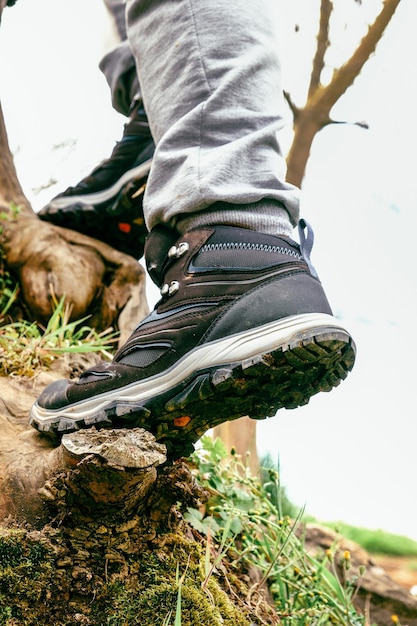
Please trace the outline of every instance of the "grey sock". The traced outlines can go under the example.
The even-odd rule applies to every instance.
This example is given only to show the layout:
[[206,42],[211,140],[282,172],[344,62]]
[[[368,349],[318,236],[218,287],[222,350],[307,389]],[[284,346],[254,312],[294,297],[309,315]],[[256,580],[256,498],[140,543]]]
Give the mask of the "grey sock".
[[224,202],[218,202],[201,211],[183,215],[175,224],[176,230],[181,234],[193,229],[207,226],[224,225],[246,228],[259,232],[276,235],[292,236],[293,226],[290,221],[289,215],[283,204],[277,201],[266,199],[255,203],[242,205],[236,205]]

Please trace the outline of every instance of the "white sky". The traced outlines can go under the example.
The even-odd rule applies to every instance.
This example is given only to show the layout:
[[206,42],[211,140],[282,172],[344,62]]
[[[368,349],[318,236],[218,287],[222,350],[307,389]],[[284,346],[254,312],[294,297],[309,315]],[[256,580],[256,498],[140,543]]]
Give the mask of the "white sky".
[[[368,131],[349,125],[335,125],[322,132],[315,142],[304,186],[303,214],[313,225],[317,237],[312,256],[333,307],[358,342],[358,359],[353,373],[336,391],[313,398],[307,407],[282,413],[258,426],[259,449],[280,458],[283,482],[293,500],[321,519],[338,519],[368,527],[383,528],[417,538],[417,510],[415,492],[417,474],[415,386],[417,354],[415,300],[416,285],[415,238],[417,223],[415,207],[415,164],[417,85],[415,77],[417,4],[414,0],[403,0],[382,43],[356,83],[332,113],[339,120],[366,120],[371,127]],[[96,64],[112,39],[102,0],[18,0],[16,6],[4,11],[0,37],[0,97],[20,180],[35,210],[68,185],[74,184],[106,156],[120,137],[124,119],[111,109],[109,90]],[[302,95],[306,63],[313,44],[318,2],[307,0],[277,0],[277,9],[285,8],[284,20],[279,20],[286,84],[295,94]],[[345,51],[345,38],[351,36],[342,19],[337,25],[337,44],[333,58],[337,63]],[[366,25],[354,0],[336,0],[336,6],[350,7],[361,32]],[[291,11],[300,18],[298,36],[287,28],[292,22]],[[380,5],[377,0],[363,2],[370,12]],[[52,178],[56,185],[38,193]],[[155,291],[148,291],[153,302]]]

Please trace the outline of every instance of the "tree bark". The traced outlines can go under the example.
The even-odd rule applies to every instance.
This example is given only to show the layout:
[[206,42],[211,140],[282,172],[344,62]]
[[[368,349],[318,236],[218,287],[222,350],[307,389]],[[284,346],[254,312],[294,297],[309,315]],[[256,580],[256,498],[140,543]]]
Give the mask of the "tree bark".
[[1,149],[0,154],[0,213],[4,212],[9,213],[11,203],[22,207],[22,211],[27,215],[34,214],[24,194],[17,176],[13,161],[13,157],[10,150],[1,104],[0,101],[0,145]]
[[131,517],[141,510],[142,503],[146,501],[157,480],[157,468],[167,462],[165,446],[156,442],[154,436],[140,428],[98,431],[94,428],[64,435],[60,446],[53,451],[56,458],[56,468],[45,484],[39,486],[39,497],[64,517],[71,514],[72,520],[81,524],[98,518],[104,524],[108,517],[119,522]]
[[250,470],[252,475],[256,475],[260,468],[257,447],[256,428],[258,422],[245,416],[237,420],[230,422],[226,422],[214,428],[213,433],[214,438],[219,437],[224,443],[228,451],[234,450],[238,456],[242,457],[242,461]]
[[121,332],[120,342],[124,341],[133,329],[148,312],[145,287],[145,274],[143,268],[134,258],[117,251],[104,243],[72,231],[43,222],[36,217],[23,214],[3,220],[2,244],[7,267],[16,277],[20,286],[19,298],[28,319],[46,324],[53,310],[54,303],[62,298],[70,309],[70,320],[89,317],[86,323],[100,332],[110,327],[117,329]]
[[165,446],[157,443],[152,435],[142,429],[97,430],[93,428],[65,435],[60,445],[53,444],[27,425],[28,408],[43,386],[62,372],[43,372],[34,380],[0,378],[0,527],[0,623],[5,609],[22,623],[32,626],[38,623],[64,625],[80,623],[92,626],[100,626],[113,617],[116,623],[137,624],[138,616],[142,626],[153,626],[156,614],[163,620],[174,610],[178,595],[179,576],[183,575],[184,581],[181,585],[183,626],[204,626],[221,623],[226,626],[275,625],[279,622],[274,609],[266,602],[261,590],[248,600],[251,580],[224,556],[204,590],[207,562],[216,559],[215,546],[185,524],[182,514],[188,507],[199,508],[208,496],[195,480],[186,463],[167,464]]

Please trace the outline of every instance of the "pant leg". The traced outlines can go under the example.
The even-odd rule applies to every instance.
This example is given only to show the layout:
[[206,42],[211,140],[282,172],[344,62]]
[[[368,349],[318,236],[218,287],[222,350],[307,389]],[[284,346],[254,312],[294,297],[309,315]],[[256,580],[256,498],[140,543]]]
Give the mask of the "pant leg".
[[114,21],[120,40],[123,41],[127,39],[126,20],[125,14],[126,10],[126,0],[104,0],[105,5],[112,17]]
[[100,69],[103,73],[110,87],[112,104],[115,110],[128,117],[133,103],[141,97],[135,61],[128,41],[123,41],[103,57],[99,64]]
[[127,0],[127,21],[128,37],[137,63],[139,79],[152,133],[157,145],[153,166],[148,181],[145,208],[148,228],[162,222],[175,223],[182,215],[201,211],[218,201],[237,205],[257,203],[265,198],[283,202],[294,225],[298,219],[299,191],[285,182],[285,163],[277,138],[277,132],[283,125],[283,101],[280,66],[276,49],[276,40],[270,8],[272,0],[131,0]]
[[128,117],[133,103],[140,98],[140,89],[136,69],[135,61],[129,44],[127,40],[126,27],[126,0],[103,0],[113,20],[121,42],[112,50],[104,56],[99,65],[100,69],[103,73],[111,90],[111,94],[112,104],[116,111]]

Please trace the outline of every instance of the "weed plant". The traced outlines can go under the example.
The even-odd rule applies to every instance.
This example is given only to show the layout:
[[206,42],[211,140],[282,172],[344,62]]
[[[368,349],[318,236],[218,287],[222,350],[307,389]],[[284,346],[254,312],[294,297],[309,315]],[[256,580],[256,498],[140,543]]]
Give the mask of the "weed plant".
[[0,250],[0,319],[5,316],[12,305],[17,300],[18,289],[18,285],[17,283],[8,270],[6,266],[4,257]]
[[[339,577],[335,561],[337,546],[315,557],[305,551],[300,524],[303,510],[299,510],[295,519],[283,511],[284,492],[280,483],[279,472],[272,467],[263,468],[262,472],[268,479],[264,482],[253,476],[238,456],[228,453],[222,441],[206,436],[201,439],[201,448],[191,457],[197,479],[211,494],[205,512],[189,508],[185,516],[188,522],[199,531],[215,538],[221,545],[220,553],[226,549],[232,549],[235,560],[244,559],[261,571],[261,579],[252,590],[267,585],[273,597],[281,624],[285,626],[320,626],[334,624],[346,626],[364,626],[365,618],[356,612],[353,602],[360,580],[347,580],[347,576]],[[341,561],[342,572],[350,567],[350,554],[345,552]],[[227,534],[228,543],[224,540]]]
[[15,301],[18,290],[18,283],[9,271],[7,267],[5,257],[1,243],[1,238],[3,231],[3,226],[1,223],[16,218],[19,214],[21,210],[19,206],[11,202],[8,211],[0,211],[0,318],[4,312],[8,310],[13,302]]
[[17,293],[15,288],[2,303],[3,307],[0,311],[0,375],[6,375],[33,376],[39,368],[48,368],[57,357],[65,353],[81,353],[100,352],[101,358],[110,359],[112,347],[117,338],[117,334],[110,329],[99,333],[84,323],[87,317],[74,321],[70,321],[71,310],[65,303],[64,298],[54,303],[54,310],[45,329],[37,323],[23,320],[17,322],[5,323],[6,313],[12,305]]
[[[74,321],[70,321],[71,308],[65,304],[64,297],[59,301],[53,298],[53,313],[44,329],[39,323],[24,320],[11,322],[7,319],[10,311],[17,302],[19,293],[19,285],[7,268],[3,251],[0,245],[0,375],[7,375],[33,376],[38,368],[48,368],[57,357],[65,353],[79,353],[100,352],[103,359],[110,359],[113,346],[117,339],[117,334],[110,329],[99,333],[85,323],[88,317]],[[10,219],[19,213],[19,207],[11,204],[10,213],[0,213],[0,220]],[[0,235],[3,230],[0,225]]]

